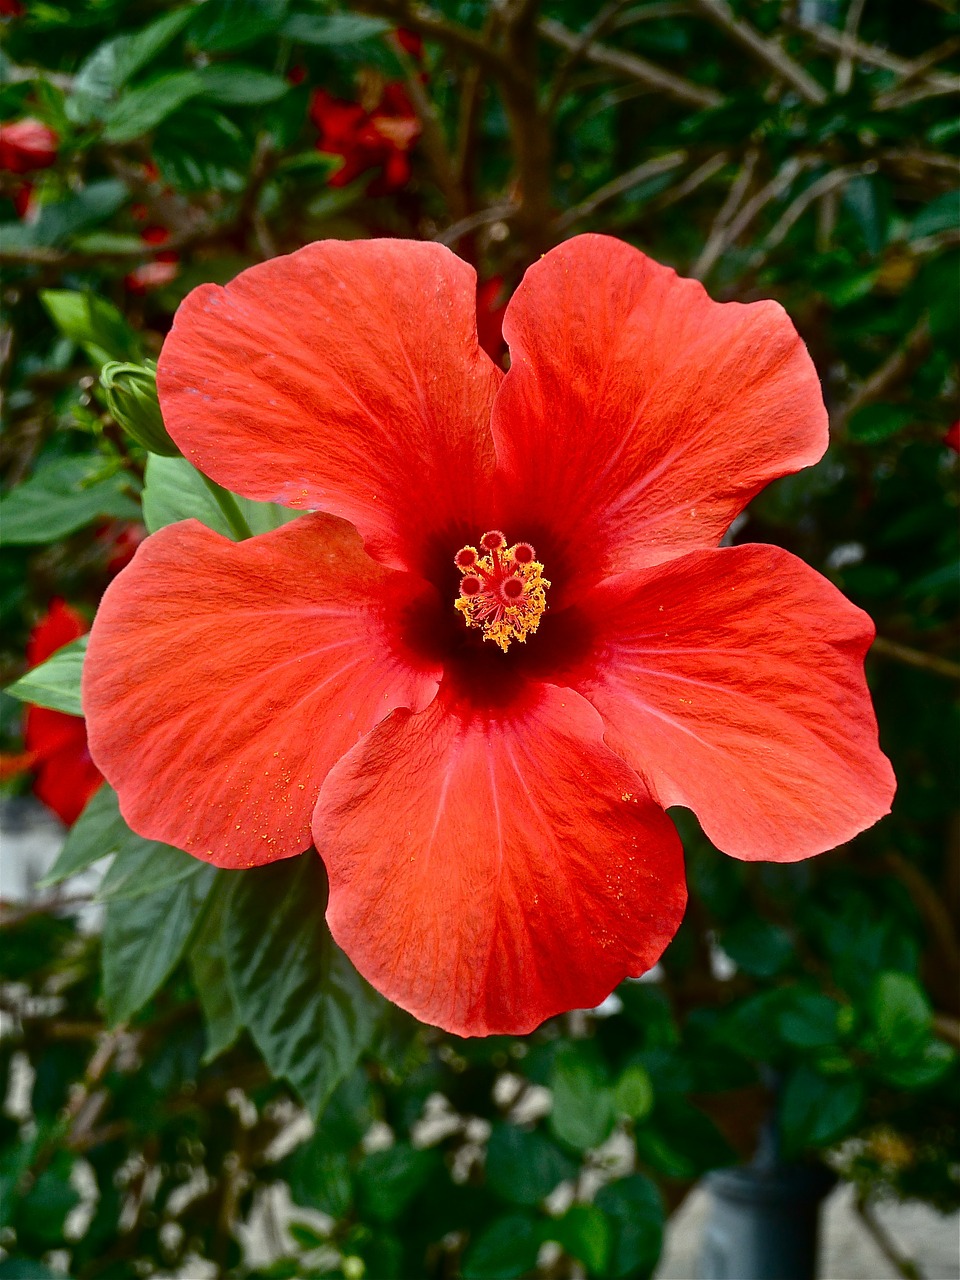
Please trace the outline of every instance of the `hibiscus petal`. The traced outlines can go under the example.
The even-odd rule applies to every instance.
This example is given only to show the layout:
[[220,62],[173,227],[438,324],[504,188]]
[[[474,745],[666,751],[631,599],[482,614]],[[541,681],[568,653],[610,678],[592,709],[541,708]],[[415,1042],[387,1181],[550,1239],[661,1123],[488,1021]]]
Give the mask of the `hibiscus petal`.
[[[209,476],[239,494],[300,509],[317,508],[351,520],[367,540],[367,551],[392,566],[423,570],[425,520],[433,530],[449,525],[476,537],[474,506],[494,460],[489,424],[492,401],[503,374],[478,346],[476,331],[476,278],[474,270],[441,245],[384,239],[364,242],[323,241],[248,269],[225,287],[203,285],[185,298],[159,358],[158,383],[166,426],[187,457]],[[447,559],[464,540],[451,533],[443,554]]]
[[333,935],[363,975],[381,992],[419,1018],[458,1034],[525,1033],[556,1012],[598,1004],[625,975],[639,975],[654,964],[680,924],[685,902],[682,850],[672,824],[650,798],[636,775],[603,746],[601,718],[585,701],[570,691],[530,683],[504,706],[472,710],[443,687],[437,700],[420,716],[397,711],[334,767],[323,786],[314,821],[314,836],[330,874],[328,919]]
[[132,563],[108,588],[93,627],[84,670],[83,698],[92,756],[119,794],[124,818],[141,835],[169,842],[221,867],[250,866],[297,854],[310,845],[310,818],[322,780],[333,763],[394,707],[423,708],[435,694],[440,673],[411,655],[403,639],[422,584],[411,576],[382,568],[364,554],[356,530],[339,519],[315,514],[237,544],[191,520],[166,527],[143,542]]
[[779,547],[753,545],[694,553],[659,568],[608,580],[591,595],[590,611],[602,623],[599,644],[589,671],[570,675],[571,683],[597,707],[605,721],[605,741],[648,781],[660,804],[689,806],[717,847],[738,858],[790,862],[833,848],[887,814],[896,784],[889,763],[878,747],[876,723],[863,673],[863,657],[874,635],[873,622],[811,568]]
[[507,309],[503,331],[511,350],[511,366],[496,401],[492,425],[498,458],[513,489],[502,524],[518,528],[540,548],[538,529],[563,525],[562,545],[553,549],[555,563],[588,568],[595,576],[653,565],[690,550],[715,545],[734,516],[768,481],[819,460],[827,444],[827,421],[816,371],[789,318],[776,302],[715,304],[698,281],[683,279],[617,239],[585,234],[559,246],[529,269]]

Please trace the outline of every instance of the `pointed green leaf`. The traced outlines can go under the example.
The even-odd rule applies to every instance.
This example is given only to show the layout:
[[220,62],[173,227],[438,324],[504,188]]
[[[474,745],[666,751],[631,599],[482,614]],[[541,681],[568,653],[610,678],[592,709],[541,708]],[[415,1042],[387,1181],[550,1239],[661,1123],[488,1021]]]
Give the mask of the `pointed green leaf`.
[[163,75],[126,92],[108,112],[103,135],[105,141],[113,143],[129,142],[149,132],[180,107],[203,91],[203,79],[197,71],[179,71]]
[[80,694],[80,686],[83,664],[88,638],[84,635],[62,647],[47,660],[31,670],[7,687],[4,691],[20,701],[65,712],[78,717],[83,715]]
[[[225,536],[236,538],[237,533],[206,479],[183,457],[164,457],[152,455],[147,461],[145,485],[143,496],[143,517],[149,532],[155,532],[166,525],[193,517]],[[297,517],[300,513],[269,503],[261,503],[227,494],[252,534],[267,532]]]
[[207,1038],[207,1048],[203,1057],[204,1063],[209,1063],[233,1045],[242,1029],[228,974],[223,942],[224,908],[230,885],[228,877],[220,877],[215,890],[211,893],[208,908],[192,942],[188,959],[204,1018]]
[[129,829],[120,814],[116,793],[105,783],[90,799],[79,818],[70,830],[56,862],[40,884],[41,888],[51,887],[84,870],[101,859],[115,853]]
[[287,1078],[317,1117],[334,1088],[348,1074],[370,1042],[381,1006],[379,997],[364,982],[330,936],[324,917],[327,893],[326,877],[319,856],[313,850],[296,859],[229,875],[234,882],[226,903],[223,939],[232,988],[241,1018],[274,1075]]

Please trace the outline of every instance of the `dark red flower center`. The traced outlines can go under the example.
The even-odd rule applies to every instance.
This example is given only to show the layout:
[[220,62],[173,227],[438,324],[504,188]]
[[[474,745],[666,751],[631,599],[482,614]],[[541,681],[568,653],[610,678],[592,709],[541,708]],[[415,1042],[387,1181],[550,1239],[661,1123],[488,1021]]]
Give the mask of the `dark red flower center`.
[[469,545],[459,549],[453,561],[463,576],[455,607],[462,615],[467,626],[481,628],[484,640],[490,640],[505,652],[514,640],[524,644],[528,635],[535,633],[546,607],[546,590],[551,584],[543,575],[543,565],[537,561],[534,549],[529,543],[521,542],[509,547],[503,532],[495,530],[484,534],[480,540],[480,549]]

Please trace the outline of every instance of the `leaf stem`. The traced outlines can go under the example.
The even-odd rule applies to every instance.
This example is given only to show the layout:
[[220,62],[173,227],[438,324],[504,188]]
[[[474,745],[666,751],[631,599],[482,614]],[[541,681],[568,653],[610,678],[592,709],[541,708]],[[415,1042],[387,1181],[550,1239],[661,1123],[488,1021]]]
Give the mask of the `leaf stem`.
[[244,540],[253,536],[252,531],[234,495],[200,472],[201,477],[215,500],[237,540]]

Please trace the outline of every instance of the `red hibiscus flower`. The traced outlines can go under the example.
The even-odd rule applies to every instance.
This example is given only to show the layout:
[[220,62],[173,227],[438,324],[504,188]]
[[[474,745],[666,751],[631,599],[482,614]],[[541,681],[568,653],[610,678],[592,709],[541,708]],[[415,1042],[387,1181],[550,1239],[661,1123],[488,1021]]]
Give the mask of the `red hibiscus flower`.
[[506,304],[504,300],[504,279],[500,276],[494,276],[477,285],[477,322],[478,340],[481,347],[495,362],[500,363],[504,351],[503,322],[506,311]]
[[34,118],[24,118],[13,122],[0,124],[0,170],[21,174],[49,167],[55,163],[59,136],[50,128]]
[[[141,295],[170,283],[178,276],[180,268],[180,257],[178,251],[171,249],[162,249],[155,253],[151,261],[142,264],[127,274],[123,282],[131,293]],[[159,226],[147,226],[141,234],[141,238],[146,245],[164,245],[170,238],[169,229]]]
[[[82,718],[48,708],[29,706],[26,713],[24,734],[26,751],[22,756],[5,758],[3,772],[7,775],[29,769],[34,771],[33,789],[38,798],[68,826],[75,821],[102,782],[102,776],[92,761],[88,750],[85,724]],[[28,642],[27,655],[28,666],[32,668],[44,662],[62,647],[86,633],[88,626],[83,617],[60,599],[54,599],[46,615],[33,628]]]
[[944,436],[944,443],[956,452],[960,453],[960,419],[957,422],[953,423]]
[[389,83],[384,86],[377,105],[369,111],[360,103],[334,98],[322,89],[315,90],[311,98],[310,117],[320,134],[317,150],[343,157],[344,164],[330,178],[330,186],[344,187],[369,169],[380,168],[382,173],[371,183],[370,194],[384,194],[401,189],[410,178],[409,150],[420,133],[420,125],[404,88],[400,83]]
[[862,673],[872,623],[805,563],[774,546],[717,547],[730,521],[766,482],[818,460],[828,429],[816,373],[801,340],[777,303],[715,304],[701,288],[617,240],[589,234],[554,249],[529,269],[503,321],[512,361],[505,375],[477,345],[474,270],[440,245],[400,241],[322,242],[247,270],[225,288],[204,284],[183,302],[159,359],[159,391],[169,433],[204,473],[245,496],[311,512],[276,530],[236,544],[190,520],[150,536],[107,591],[92,632],[83,689],[93,751],[133,828],[225,868],[254,867],[317,846],[329,874],[328,925],[362,975],[417,1017],[461,1034],[522,1033],[558,1011],[598,1004],[623,977],[648,970],[676,931],[686,902],[681,847],[664,807],[688,805],[718,847],[741,859],[798,860],[847,840],[887,811],[893,788]]

